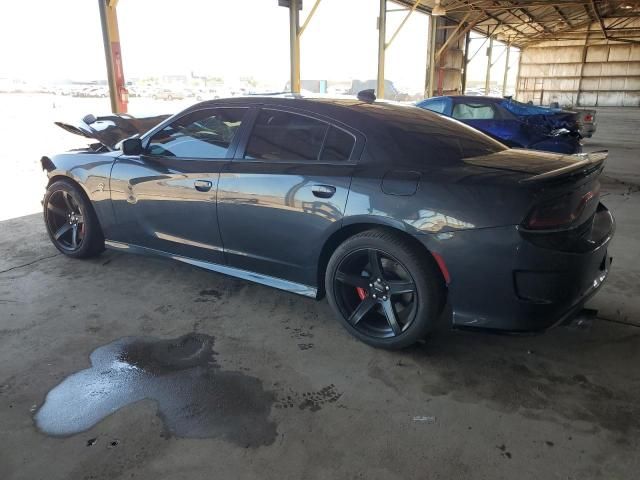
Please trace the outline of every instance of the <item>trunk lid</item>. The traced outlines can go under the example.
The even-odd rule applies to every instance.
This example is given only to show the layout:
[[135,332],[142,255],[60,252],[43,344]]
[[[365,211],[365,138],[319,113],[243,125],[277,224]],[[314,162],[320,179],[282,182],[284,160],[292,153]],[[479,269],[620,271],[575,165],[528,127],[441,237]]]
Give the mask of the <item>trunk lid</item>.
[[571,155],[563,155],[514,149],[508,149],[497,153],[464,159],[465,163],[479,167],[515,172],[515,178],[530,200],[529,211],[521,223],[524,230],[552,231],[569,230],[585,224],[594,214],[599,204],[600,183],[599,178],[608,154],[606,151]]
[[93,115],[87,115],[81,120],[72,123],[62,122],[53,122],[58,126],[71,133],[96,140],[106,147],[109,150],[116,150],[119,142],[135,135],[141,135],[165,120],[170,115],[161,115],[149,117],[136,118],[132,116],[120,114],[122,115],[111,115],[96,117]]
[[533,183],[554,180],[570,176],[584,176],[602,167],[608,153],[607,151],[566,155],[520,149],[507,149],[502,151],[486,155],[463,159],[464,162],[471,165],[526,174],[519,181],[523,183]]

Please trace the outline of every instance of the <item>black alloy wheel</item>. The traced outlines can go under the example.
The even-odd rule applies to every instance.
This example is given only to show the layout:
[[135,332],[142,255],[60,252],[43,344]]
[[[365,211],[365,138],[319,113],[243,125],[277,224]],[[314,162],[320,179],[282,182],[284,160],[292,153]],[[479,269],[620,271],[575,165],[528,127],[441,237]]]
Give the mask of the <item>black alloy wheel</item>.
[[85,237],[85,222],[82,209],[79,204],[78,200],[74,198],[73,194],[64,190],[56,190],[49,197],[46,205],[47,211],[46,220],[47,226],[52,235],[53,239],[62,250],[72,252],[79,250],[81,247]]
[[350,333],[369,345],[380,348],[397,349],[406,347],[425,337],[435,326],[444,306],[446,289],[443,277],[436,263],[427,251],[405,236],[387,229],[372,229],[357,234],[347,239],[335,250],[328,263],[325,275],[325,290],[330,304],[341,322]]
[[76,258],[87,258],[100,254],[104,249],[104,238],[92,204],[81,189],[71,180],[64,179],[53,182],[47,189],[43,202],[45,224],[52,243],[59,251],[68,256]]
[[352,252],[342,260],[334,276],[336,301],[344,317],[359,331],[374,338],[389,338],[399,335],[409,328],[416,315],[417,295],[415,282],[405,267],[391,255],[376,248],[367,248]]

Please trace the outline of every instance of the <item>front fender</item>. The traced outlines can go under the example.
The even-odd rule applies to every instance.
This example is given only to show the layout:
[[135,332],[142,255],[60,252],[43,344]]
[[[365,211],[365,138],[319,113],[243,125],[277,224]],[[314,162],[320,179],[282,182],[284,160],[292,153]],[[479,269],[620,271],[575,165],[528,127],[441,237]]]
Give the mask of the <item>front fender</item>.
[[115,221],[111,200],[110,189],[110,180],[111,170],[119,152],[112,152],[97,154],[80,152],[76,153],[70,152],[51,156],[45,156],[41,158],[41,164],[46,173],[50,183],[58,179],[67,178],[79,185],[92,203],[105,236],[108,238],[108,233]]

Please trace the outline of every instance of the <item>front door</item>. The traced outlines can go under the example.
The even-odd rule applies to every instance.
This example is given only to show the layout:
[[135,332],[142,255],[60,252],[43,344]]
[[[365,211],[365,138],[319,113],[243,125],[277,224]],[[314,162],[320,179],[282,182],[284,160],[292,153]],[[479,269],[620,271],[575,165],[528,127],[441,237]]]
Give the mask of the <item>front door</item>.
[[216,210],[216,193],[221,170],[233,155],[236,143],[235,139],[247,108],[210,108],[190,112],[172,122],[154,134],[146,145],[144,154],[137,156],[121,156],[113,167],[111,181],[112,200],[118,225],[114,240],[182,256],[217,263],[225,263]]
[[323,243],[343,216],[354,164],[356,136],[345,128],[302,114],[279,109],[263,108],[258,114],[248,140],[239,147],[236,160],[226,165],[220,176],[218,199],[218,214],[228,265],[235,267],[312,286],[316,284],[316,269],[319,251]]

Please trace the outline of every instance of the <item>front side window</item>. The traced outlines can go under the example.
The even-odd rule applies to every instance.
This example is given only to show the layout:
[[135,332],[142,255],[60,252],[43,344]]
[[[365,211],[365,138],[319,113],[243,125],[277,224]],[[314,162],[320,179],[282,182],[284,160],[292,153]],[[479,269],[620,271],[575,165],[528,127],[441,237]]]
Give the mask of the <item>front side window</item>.
[[179,118],[153,136],[147,148],[150,155],[206,159],[225,158],[228,149],[239,129],[246,110],[245,108],[218,108],[195,111]]
[[263,109],[257,118],[247,145],[244,158],[249,159],[272,160],[318,160],[329,125],[323,122],[301,115],[275,110]]

